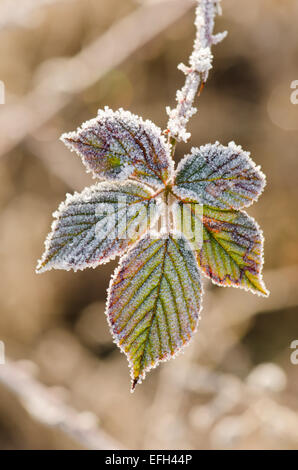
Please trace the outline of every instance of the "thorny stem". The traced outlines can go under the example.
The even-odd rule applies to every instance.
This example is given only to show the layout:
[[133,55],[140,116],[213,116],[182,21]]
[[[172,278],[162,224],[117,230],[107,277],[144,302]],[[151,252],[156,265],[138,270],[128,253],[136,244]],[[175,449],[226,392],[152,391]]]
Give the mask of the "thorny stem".
[[178,141],[187,141],[191,135],[187,131],[187,125],[189,120],[197,111],[193,104],[197,94],[200,95],[208,78],[209,72],[212,67],[212,61],[211,46],[221,41],[226,36],[226,32],[213,35],[215,15],[221,14],[220,0],[197,0],[198,4],[196,10],[196,15],[195,24],[197,31],[193,51],[189,59],[189,67],[181,63],[178,67],[186,76],[185,84],[181,90],[177,91],[177,107],[174,109],[167,108],[169,119],[165,133],[172,148],[172,156],[174,156],[176,145]]
[[[190,119],[197,111],[193,106],[196,96],[200,97],[208,78],[209,72],[212,67],[212,60],[211,47],[225,38],[226,32],[213,35],[215,16],[221,13],[220,4],[221,0],[197,0],[196,17],[195,16],[196,35],[193,50],[189,60],[189,67],[181,63],[178,67],[186,76],[185,84],[181,90],[177,91],[177,107],[174,109],[167,108],[167,112],[169,116],[167,128],[164,132],[168,139],[171,149],[171,156],[174,157],[177,144],[180,141],[187,141],[192,134],[187,133],[187,125]],[[155,197],[162,192],[165,208],[165,221],[167,233],[170,231],[171,223],[169,211],[169,196],[171,192],[171,183],[164,188],[156,193],[153,197]]]

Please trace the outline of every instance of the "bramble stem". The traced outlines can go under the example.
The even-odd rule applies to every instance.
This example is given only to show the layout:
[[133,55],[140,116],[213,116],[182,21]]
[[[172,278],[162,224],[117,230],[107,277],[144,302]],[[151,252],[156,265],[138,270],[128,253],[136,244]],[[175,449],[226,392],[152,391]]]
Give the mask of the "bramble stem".
[[172,146],[172,155],[174,155],[176,144],[179,141],[187,142],[191,135],[187,130],[187,125],[189,120],[198,110],[192,106],[198,92],[200,94],[208,78],[209,72],[212,67],[212,63],[213,57],[211,51],[212,45],[216,44],[225,38],[228,33],[225,32],[213,35],[214,24],[216,15],[221,14],[220,0],[197,0],[198,4],[196,10],[195,26],[197,31],[196,34],[193,51],[189,59],[189,67],[179,63],[178,69],[182,71],[186,76],[185,84],[182,89],[177,91],[177,105],[175,109],[166,108],[169,118],[166,133]]

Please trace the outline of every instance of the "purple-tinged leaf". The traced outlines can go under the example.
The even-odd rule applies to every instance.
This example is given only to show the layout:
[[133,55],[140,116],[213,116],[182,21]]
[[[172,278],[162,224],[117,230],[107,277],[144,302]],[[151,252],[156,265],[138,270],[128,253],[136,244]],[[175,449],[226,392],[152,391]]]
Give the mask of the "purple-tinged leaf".
[[100,110],[97,117],[85,123],[75,132],[65,134],[60,138],[70,149],[76,151],[81,157],[88,171],[92,172],[94,177],[109,180],[125,180],[131,178],[158,188],[163,187],[173,175],[173,161],[170,155],[170,147],[166,141],[160,129],[150,121],[145,121],[141,118],[121,109],[115,112],[106,107],[105,110]]

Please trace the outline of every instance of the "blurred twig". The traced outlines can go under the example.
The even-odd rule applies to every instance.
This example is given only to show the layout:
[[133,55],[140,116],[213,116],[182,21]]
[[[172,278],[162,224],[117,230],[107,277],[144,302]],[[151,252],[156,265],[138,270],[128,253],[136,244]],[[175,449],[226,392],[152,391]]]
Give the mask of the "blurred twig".
[[20,0],[3,0],[0,4],[0,30],[8,27],[15,26],[27,26],[31,16],[35,11],[45,6],[60,2],[69,2],[73,0],[22,0],[20,3]]
[[100,37],[85,48],[73,58],[52,59],[43,63],[37,72],[35,88],[15,104],[7,104],[0,109],[0,127],[2,131],[2,138],[0,144],[0,156],[10,151],[26,137],[35,131],[47,122],[70,102],[74,94],[80,93],[102,78],[105,74],[128,58],[133,53],[152,39],[183,15],[195,4],[193,0],[164,0],[156,4],[143,5],[135,11],[116,23]]
[[196,17],[195,15],[196,36],[194,42],[194,47],[189,59],[189,65],[179,64],[178,69],[182,71],[186,77],[184,85],[182,89],[177,91],[176,98],[177,104],[176,109],[166,108],[169,118],[167,129],[169,138],[174,148],[178,141],[182,141],[187,142],[191,135],[187,130],[187,126],[190,119],[197,111],[194,105],[195,99],[199,91],[199,95],[205,85],[212,67],[213,56],[211,52],[212,45],[216,44],[226,37],[227,32],[217,34],[213,34],[216,16],[221,13],[220,0],[213,1],[205,0],[197,0]]
[[70,406],[65,403],[47,387],[39,382],[29,373],[21,369],[16,363],[9,360],[6,364],[0,366],[0,384],[17,396],[20,401],[28,413],[37,421],[49,427],[56,427],[73,439],[83,447],[92,450],[115,450],[123,448],[120,444],[96,425],[96,417],[91,413],[80,413]]

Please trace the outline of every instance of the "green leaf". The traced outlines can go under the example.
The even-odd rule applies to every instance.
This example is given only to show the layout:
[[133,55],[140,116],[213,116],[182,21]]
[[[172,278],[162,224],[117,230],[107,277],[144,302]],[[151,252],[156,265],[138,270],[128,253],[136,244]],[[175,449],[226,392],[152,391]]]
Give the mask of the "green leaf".
[[37,267],[37,273],[53,269],[82,270],[88,267],[95,267],[121,255],[147,231],[158,217],[158,207],[150,189],[139,183],[131,182],[120,183],[100,183],[73,195],[68,195],[66,201],[61,204],[58,211],[53,214],[55,220],[52,226],[52,230],[45,242],[45,251]]
[[[263,236],[260,228],[253,218],[249,217],[244,211],[228,210],[221,210],[203,206],[202,229],[203,238],[200,250],[193,242],[192,245],[196,253],[196,257],[199,265],[205,274],[215,283],[222,286],[228,286],[239,287],[260,295],[267,296],[268,292],[262,280],[263,252]],[[196,218],[193,206],[187,203],[180,202],[176,207],[174,214],[176,228],[183,230],[181,226],[182,212],[190,211],[192,219]],[[197,224],[201,222],[201,218],[196,221]]]
[[156,188],[164,187],[169,179],[173,176],[173,161],[170,154],[170,147],[159,128],[150,121],[145,121],[141,118],[121,109],[115,112],[106,107],[105,110],[100,110],[97,117],[87,122],[75,132],[65,134],[60,138],[70,149],[76,151],[81,157],[88,171],[92,172],[94,177],[107,180],[117,180],[136,179],[141,182],[149,184]]
[[177,168],[174,188],[173,191],[177,196],[185,200],[192,201],[190,200],[199,201],[201,204],[220,209],[240,209],[251,205],[259,196],[263,190],[266,183],[264,175],[251,159],[248,152],[243,151],[241,147],[237,146],[232,142],[226,147],[217,142],[215,145],[208,144],[200,148],[193,148],[190,155],[186,155]]
[[146,372],[157,366],[160,361],[165,361],[176,355],[179,350],[188,343],[197,327],[201,306],[201,290],[200,275],[194,255],[189,244],[181,234],[175,233],[159,239],[160,235],[151,233],[140,240],[136,245],[121,262],[119,267],[116,271],[110,285],[107,307],[107,314],[113,335],[117,344],[126,355],[131,369],[132,389],[145,378]]

